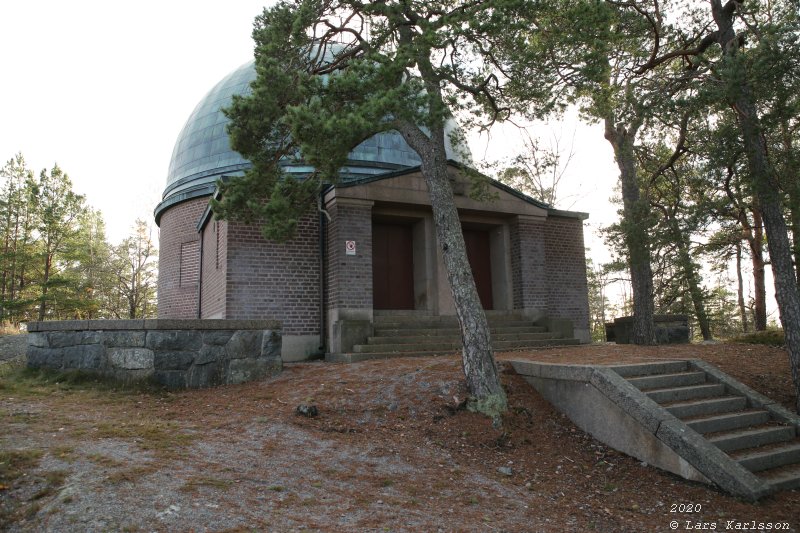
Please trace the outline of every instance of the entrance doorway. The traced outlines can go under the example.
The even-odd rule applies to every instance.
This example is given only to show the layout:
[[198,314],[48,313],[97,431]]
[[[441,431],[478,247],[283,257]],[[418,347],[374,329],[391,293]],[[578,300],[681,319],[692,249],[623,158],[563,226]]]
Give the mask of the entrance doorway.
[[490,237],[489,232],[485,230],[471,229],[464,228],[463,233],[468,258],[482,306],[486,310],[493,310],[492,276],[490,248]]
[[412,227],[408,225],[380,223],[374,223],[372,229],[372,235],[373,305],[373,309],[401,310],[414,308],[413,253],[413,240]]

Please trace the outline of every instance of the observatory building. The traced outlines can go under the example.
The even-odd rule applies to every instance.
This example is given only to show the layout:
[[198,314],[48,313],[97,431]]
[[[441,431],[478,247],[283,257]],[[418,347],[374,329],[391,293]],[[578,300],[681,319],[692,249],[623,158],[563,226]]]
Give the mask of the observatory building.
[[[362,351],[374,338],[378,319],[390,328],[394,315],[419,328],[427,320],[441,328],[452,322],[455,311],[436,240],[427,187],[419,168],[420,160],[397,132],[385,132],[368,139],[351,152],[338,184],[325,192],[323,201],[330,220],[313,210],[300,221],[295,238],[282,244],[265,239],[256,225],[215,219],[208,205],[218,182],[241,174],[251,165],[230,148],[222,108],[229,106],[233,94],[247,94],[256,72],[251,61],[226,76],[199,102],[176,140],[162,200],[154,211],[160,230],[158,313],[159,319],[280,319],[283,329],[282,357],[286,362]],[[479,295],[490,318],[522,319],[536,324],[570,324],[572,334],[564,336],[584,342],[589,341],[588,304],[582,220],[586,214],[557,210],[493,180],[493,199],[479,202],[468,197],[469,185],[455,156],[451,154],[450,176]],[[297,164],[285,168],[288,174],[308,174],[310,167]]]

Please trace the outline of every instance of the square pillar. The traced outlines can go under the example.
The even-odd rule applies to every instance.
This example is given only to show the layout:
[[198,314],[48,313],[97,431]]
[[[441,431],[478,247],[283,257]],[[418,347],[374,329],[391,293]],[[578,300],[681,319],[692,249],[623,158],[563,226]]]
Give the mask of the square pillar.
[[546,218],[533,216],[519,215],[513,219],[509,225],[511,257],[512,291],[513,308],[524,312],[535,319],[542,317],[546,311],[548,302],[547,271],[546,266],[549,258],[546,253],[545,238],[545,230]]
[[373,304],[372,259],[372,211],[373,201],[349,198],[333,197],[326,204],[326,209],[331,218],[327,225],[326,281],[327,285],[326,296],[328,353],[342,353],[351,351],[354,344],[361,344],[372,331]]

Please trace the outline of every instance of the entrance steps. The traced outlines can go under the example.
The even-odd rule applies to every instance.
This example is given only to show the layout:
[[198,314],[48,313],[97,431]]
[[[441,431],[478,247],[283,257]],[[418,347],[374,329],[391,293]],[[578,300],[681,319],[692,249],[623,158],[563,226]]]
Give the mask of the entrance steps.
[[754,501],[776,491],[800,488],[800,418],[769,399],[701,360],[685,360],[608,366],[547,364],[528,361],[511,361],[514,368],[547,399],[583,429],[608,445],[648,463],[689,479],[715,484],[725,491]]
[[[376,311],[373,320],[373,334],[367,337],[364,343],[355,345],[350,353],[340,354],[330,354],[325,358],[329,361],[352,362],[371,359],[449,354],[460,351],[462,347],[459,325],[456,316],[437,316],[416,312],[390,311],[384,312]],[[510,312],[486,311],[487,319],[490,327],[492,346],[495,351],[503,351],[548,346],[581,344],[578,339],[565,336],[563,332],[549,331],[546,326],[539,324],[519,313]]]

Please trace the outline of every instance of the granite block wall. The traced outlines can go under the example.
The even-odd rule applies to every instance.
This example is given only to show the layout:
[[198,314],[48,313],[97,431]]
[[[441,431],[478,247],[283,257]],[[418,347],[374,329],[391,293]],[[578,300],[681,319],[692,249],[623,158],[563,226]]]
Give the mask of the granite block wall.
[[211,387],[218,385],[239,383],[277,374],[282,371],[280,323],[273,321],[184,320],[102,320],[96,321],[33,322],[28,324],[28,367],[64,371],[79,371],[93,373],[124,381],[151,380],[170,389]]

